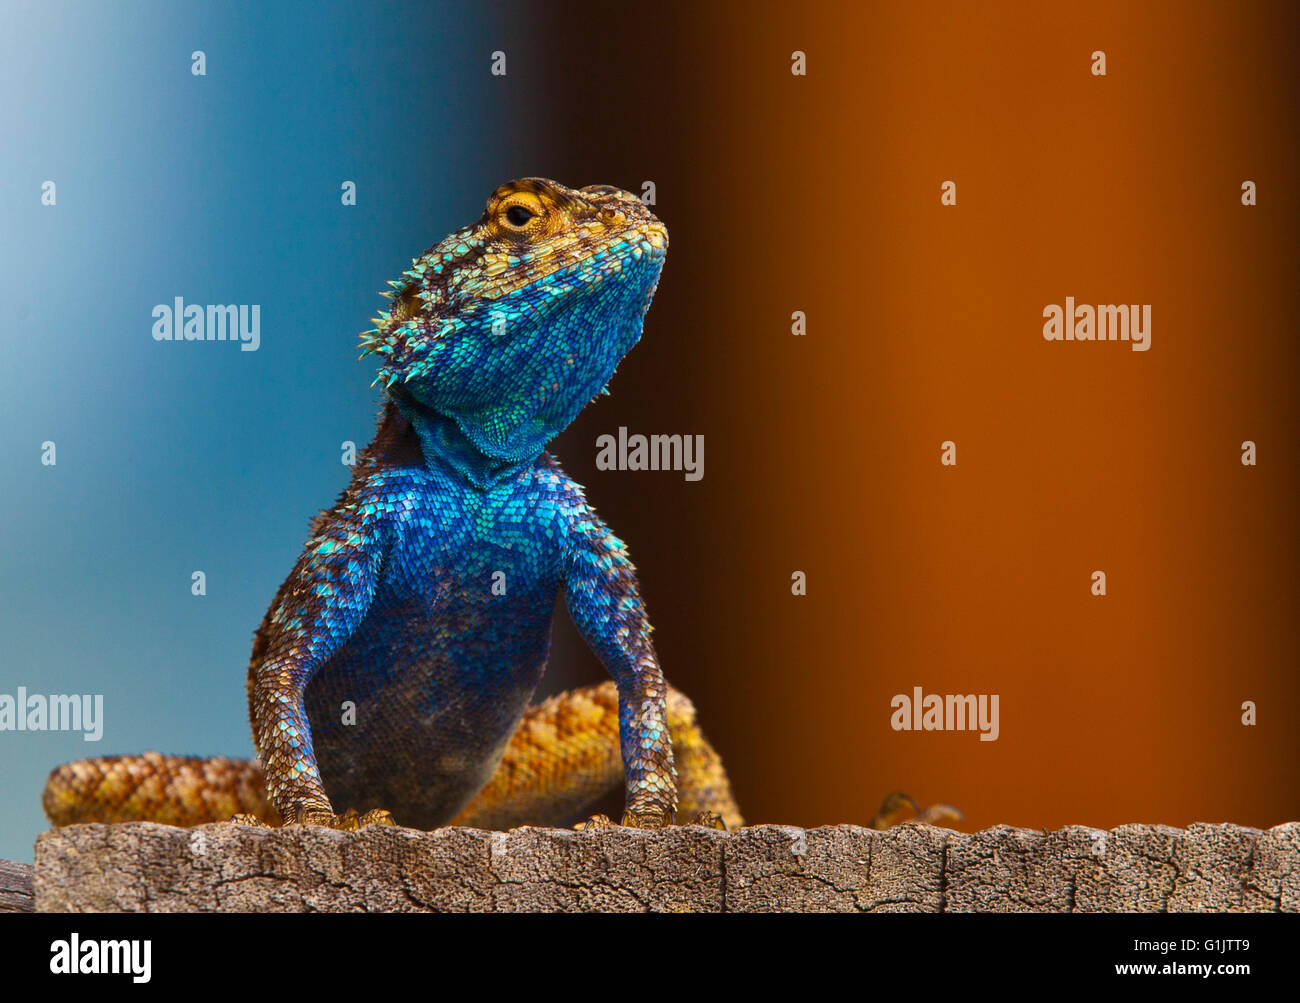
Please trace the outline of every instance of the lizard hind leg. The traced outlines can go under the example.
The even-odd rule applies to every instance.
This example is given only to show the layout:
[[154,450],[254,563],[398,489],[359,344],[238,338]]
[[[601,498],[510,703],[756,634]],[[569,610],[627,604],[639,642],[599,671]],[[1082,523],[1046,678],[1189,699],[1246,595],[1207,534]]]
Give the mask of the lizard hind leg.
[[[529,708],[490,781],[451,824],[503,830],[518,825],[566,825],[581,817],[602,797],[623,787],[624,774],[619,741],[618,696],[613,682],[563,692]],[[716,827],[744,825],[721,759],[700,730],[692,703],[684,694],[670,687],[667,696],[667,719],[678,777],[679,818]]]

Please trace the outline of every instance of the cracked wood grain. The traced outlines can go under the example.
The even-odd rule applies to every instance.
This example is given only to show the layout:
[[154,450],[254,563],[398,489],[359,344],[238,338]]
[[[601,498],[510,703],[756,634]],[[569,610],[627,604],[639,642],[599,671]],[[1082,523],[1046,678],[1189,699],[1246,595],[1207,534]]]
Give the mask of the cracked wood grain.
[[47,912],[118,911],[247,912],[427,911],[448,912],[1025,912],[1300,911],[1300,822],[1262,831],[1238,826],[1198,824],[1185,829],[1130,824],[1108,831],[1078,826],[1047,832],[1001,826],[968,835],[913,823],[881,832],[848,824],[811,829],[766,824],[728,833],[695,827],[648,830],[613,828],[580,833],[561,829],[522,828],[501,832],[449,827],[430,832],[375,826],[353,834],[308,827],[264,829],[215,824],[185,830],[147,822],[121,825],[77,825],[47,832],[38,839],[34,878],[35,908]]

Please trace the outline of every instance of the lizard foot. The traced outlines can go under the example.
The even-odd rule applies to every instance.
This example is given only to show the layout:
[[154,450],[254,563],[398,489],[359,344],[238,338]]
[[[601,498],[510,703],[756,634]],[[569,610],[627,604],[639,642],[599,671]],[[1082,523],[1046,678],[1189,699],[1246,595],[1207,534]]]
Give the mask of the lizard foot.
[[645,829],[660,829],[675,824],[675,815],[671,810],[654,808],[642,809],[629,809],[625,811],[621,824],[626,827]]
[[228,821],[234,824],[254,827],[271,828],[266,822],[257,816],[249,813],[240,813],[232,816]]
[[322,826],[342,831],[354,831],[373,825],[397,825],[391,813],[383,809],[373,809],[359,816],[354,809],[349,809],[341,814],[336,814],[328,810],[313,808],[301,808],[285,824],[296,824]]
[[689,824],[702,826],[723,831],[727,831],[727,827],[723,817],[718,813],[713,811],[701,810],[694,816]]
[[901,792],[893,792],[884,799],[880,809],[870,822],[870,827],[877,829],[885,829],[905,821],[913,821],[933,825],[939,825],[946,822],[963,820],[964,816],[957,808],[946,804],[934,804],[922,811],[911,797]]
[[[673,811],[653,808],[641,810],[627,809],[620,824],[624,827],[646,829],[660,829],[675,824],[675,817]],[[586,831],[614,826],[615,824],[607,815],[597,814],[592,816],[585,822],[574,827],[579,831]],[[701,813],[701,815],[713,813]]]

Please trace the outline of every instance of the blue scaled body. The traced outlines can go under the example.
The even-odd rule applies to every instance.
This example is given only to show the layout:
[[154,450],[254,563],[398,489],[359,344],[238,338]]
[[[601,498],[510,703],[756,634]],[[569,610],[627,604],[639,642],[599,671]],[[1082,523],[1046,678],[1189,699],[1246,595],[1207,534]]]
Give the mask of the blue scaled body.
[[286,821],[347,809],[389,808],[400,823],[425,828],[448,822],[491,777],[545,670],[554,605],[562,593],[573,621],[617,683],[628,811],[669,816],[676,807],[672,754],[665,722],[665,686],[650,639],[650,628],[627,552],[544,448],[608,382],[622,357],[637,341],[666,255],[667,231],[634,197],[603,186],[574,191],[539,178],[498,188],[481,220],[432,247],[395,283],[392,304],[362,341],[382,361],[378,379],[388,395],[378,431],[339,502],[316,520],[305,549],[258,632],[249,673],[251,717],[271,796]]

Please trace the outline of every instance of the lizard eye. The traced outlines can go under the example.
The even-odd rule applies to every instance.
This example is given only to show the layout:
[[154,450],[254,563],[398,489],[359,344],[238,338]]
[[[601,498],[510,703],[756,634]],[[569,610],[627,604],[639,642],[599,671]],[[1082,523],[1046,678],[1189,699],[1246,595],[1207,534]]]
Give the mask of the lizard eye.
[[506,218],[511,225],[520,228],[524,227],[533,217],[535,214],[523,205],[514,205],[509,208],[506,213]]

